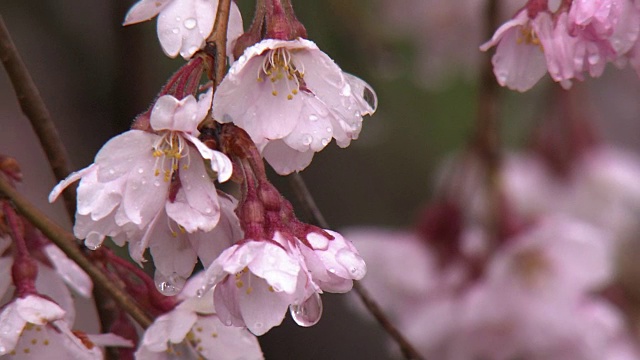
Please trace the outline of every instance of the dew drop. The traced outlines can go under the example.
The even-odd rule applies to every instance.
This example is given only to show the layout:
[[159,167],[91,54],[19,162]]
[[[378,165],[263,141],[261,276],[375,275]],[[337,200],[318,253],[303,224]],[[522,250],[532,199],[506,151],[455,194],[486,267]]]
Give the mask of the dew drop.
[[159,182],[161,181],[156,179],[153,184],[155,185],[153,186],[159,187],[161,183]]
[[179,33],[179,29],[178,28],[174,28],[173,30],[172,28],[172,32],[173,34],[177,34]]
[[86,247],[91,250],[96,250],[100,248],[101,246],[101,244],[85,244]]
[[309,116],[309,120],[312,122],[314,122],[318,120],[318,116],[314,114],[313,114]]
[[109,169],[109,171],[108,171],[110,175],[111,175],[115,174],[115,170],[113,169]]
[[183,24],[185,28],[190,30],[195,28],[197,24],[197,23],[196,19],[192,18],[187,18],[184,22]]
[[202,298],[203,297],[205,293],[204,289],[201,288],[196,291],[196,295],[198,298]]
[[303,142],[302,140],[303,145],[310,145],[312,143],[313,139],[311,135],[308,134],[303,137]]
[[320,319],[323,310],[322,301],[318,293],[314,293],[314,294],[302,303],[301,305],[293,304],[290,305],[290,313],[294,321],[299,325],[305,327],[309,327],[315,325]]
[[207,208],[204,210],[206,214],[210,214],[212,211],[212,209],[211,208]]
[[348,249],[344,248],[337,252],[336,257],[336,261],[346,269],[348,270],[351,275],[352,279],[360,280],[366,273],[366,264],[364,260],[356,253]]
[[351,88],[348,84],[341,89],[341,95],[346,97],[351,96]]
[[330,141],[330,139],[326,138],[325,138],[321,140],[321,144],[324,146],[326,146]]
[[159,292],[166,296],[172,296],[177,294],[181,291],[185,284],[186,280],[175,272],[168,276],[166,276],[159,271],[156,271],[154,277],[154,281]]
[[181,21],[181,17],[177,16],[179,17],[176,17],[176,21],[178,22]]
[[327,127],[326,129],[327,133],[332,133],[332,127]]
[[145,171],[144,170],[142,167],[138,169],[138,173],[141,174]]

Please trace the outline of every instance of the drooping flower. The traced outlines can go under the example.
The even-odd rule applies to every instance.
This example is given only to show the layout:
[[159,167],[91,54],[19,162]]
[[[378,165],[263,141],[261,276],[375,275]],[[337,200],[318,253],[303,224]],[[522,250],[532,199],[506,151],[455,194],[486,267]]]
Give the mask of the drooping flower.
[[360,79],[344,72],[323,52],[311,41],[300,38],[291,41],[266,39],[246,49],[244,53],[232,66],[229,72],[216,91],[213,102],[213,117],[221,123],[232,122],[246,131],[261,151],[263,155],[279,174],[286,174],[304,169],[310,163],[314,153],[320,151],[334,138],[339,146],[347,147],[352,139],[357,139],[361,129],[363,116],[373,114],[377,106],[377,98],[370,86]]
[[[175,57],[179,54],[186,59],[192,58],[193,54],[204,47],[206,40],[211,34],[215,20],[218,7],[218,0],[140,0],[130,9],[125,18],[124,25],[129,25],[149,20],[158,14],[157,33],[164,52],[171,57]],[[232,54],[234,40],[242,34],[243,28],[241,14],[235,2],[231,2],[227,38],[227,53]]]
[[222,323],[215,312],[214,304],[210,300],[213,295],[211,291],[200,298],[196,295],[201,279],[201,274],[193,277],[178,296],[181,301],[173,310],[156,318],[153,324],[146,330],[135,357],[140,360],[163,359],[211,359],[230,360],[241,359],[254,360],[263,359],[262,353],[256,337],[249,333],[246,328],[229,326]]
[[214,297],[218,314],[225,323],[237,326],[246,326],[253,334],[262,335],[271,328],[281,323],[289,306],[296,323],[303,326],[311,326],[321,318],[322,306],[318,294],[324,291],[341,293],[349,291],[352,286],[352,280],[358,280],[365,276],[366,265],[353,246],[339,234],[325,229],[332,239],[327,238],[325,234],[311,232],[303,239],[276,232],[272,239],[246,239],[225,250],[211,265],[205,272],[205,288],[215,287]]
[[[216,225],[220,217],[220,205],[215,187],[207,172],[206,166],[216,173],[219,182],[228,181],[232,171],[231,161],[223,154],[210,149],[199,140],[197,127],[208,111],[211,99],[211,91],[201,96],[198,102],[191,94],[180,101],[169,95],[162,96],[157,100],[150,117],[151,132],[131,130],[112,139],[100,150],[95,159],[95,163],[84,169],[74,173],[55,187],[49,197],[50,201],[54,201],[63,189],[76,180],[81,179],[78,191],[78,207],[74,232],[77,237],[85,240],[88,247],[93,248],[99,247],[105,236],[110,236],[121,242],[129,240],[155,227],[159,217],[165,215],[177,224],[177,228],[169,232],[181,232],[211,231]],[[140,252],[137,261],[142,261]]]

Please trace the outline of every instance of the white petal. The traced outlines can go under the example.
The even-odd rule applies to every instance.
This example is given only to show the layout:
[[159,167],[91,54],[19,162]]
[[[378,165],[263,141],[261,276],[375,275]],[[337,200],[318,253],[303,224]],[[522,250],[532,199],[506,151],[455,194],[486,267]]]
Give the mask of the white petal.
[[310,163],[315,153],[311,150],[304,152],[300,152],[290,147],[283,141],[279,140],[269,142],[264,148],[262,152],[264,157],[279,175],[287,175],[295,171],[300,171],[306,168]]
[[62,192],[67,187],[72,183],[80,179],[91,172],[96,170],[95,164],[91,164],[90,166],[81,170],[72,173],[54,187],[48,197],[48,201],[52,204]]
[[190,95],[180,100],[170,95],[164,95],[157,100],[152,111],[150,119],[151,127],[155,130],[165,130],[180,131],[188,133],[197,132],[197,127],[199,123],[204,117],[199,117],[199,112],[198,103],[194,96]]
[[73,323],[75,319],[75,302],[69,289],[59,275],[55,271],[55,270],[38,262],[38,275],[36,281],[36,288],[39,294],[53,300],[56,304],[65,311],[64,320],[70,323]]
[[248,329],[254,334],[258,336],[265,334],[271,328],[281,323],[291,302],[291,296],[283,292],[274,292],[269,290],[269,284],[265,281],[259,278],[253,278],[251,285],[253,290],[249,293],[242,291],[238,292],[240,308],[245,323]]
[[179,343],[184,339],[197,319],[196,314],[179,310],[174,310],[157,318],[154,322],[145,332],[141,343],[141,347],[145,347],[152,351],[157,352],[165,351],[168,347],[166,342]]
[[123,207],[127,218],[141,228],[145,226],[155,217],[165,204],[170,181],[161,181],[154,173],[156,160],[149,151],[145,156],[139,158],[135,165],[128,175],[123,198]]
[[0,355],[4,355],[14,350],[23,329],[27,321],[17,312],[18,305],[15,301],[7,305],[6,305],[0,314]]
[[128,25],[137,23],[148,20],[154,17],[168,5],[172,0],[141,0],[135,4],[128,12],[125,17],[124,25]]
[[35,295],[30,295],[24,298],[19,298],[15,300],[16,306],[16,310],[22,318],[31,323],[41,325],[45,324],[50,321],[62,319],[64,317],[65,311],[56,304],[50,301]]
[[199,152],[201,156],[205,159],[210,160],[211,168],[213,171],[217,173],[219,182],[224,182],[228,180],[231,176],[233,171],[233,166],[229,158],[224,154],[218,151],[209,148],[197,138],[188,134],[184,134],[194,146],[195,145]]
[[175,273],[184,278],[190,276],[197,261],[196,253],[189,242],[186,234],[179,233],[175,238],[170,233],[168,227],[160,227],[165,230],[160,233],[156,232],[150,242],[149,247],[156,267],[156,271],[159,271],[167,277]]
[[45,246],[43,250],[56,269],[58,273],[66,283],[82,296],[86,298],[90,298],[93,286],[91,279],[89,277],[75,262],[70,260],[59,248],[52,244]]
[[201,353],[206,359],[229,360],[235,360],[239,359],[250,360],[256,360],[263,359],[263,357],[257,338],[245,329],[240,327],[226,326],[220,322],[217,316],[199,317],[194,326],[195,341],[202,347]]
[[101,182],[108,182],[120,177],[128,173],[138,166],[139,161],[145,162],[147,158],[152,158],[153,145],[159,136],[139,130],[130,130],[109,140],[96,155],[95,162],[99,167],[98,172],[98,180]]
[[204,45],[205,40],[210,34],[212,30],[216,11],[218,4],[218,0],[183,0],[181,1],[174,1],[161,12],[158,18],[158,26],[157,31],[163,50],[169,56],[174,58],[179,52],[183,58],[188,59]]

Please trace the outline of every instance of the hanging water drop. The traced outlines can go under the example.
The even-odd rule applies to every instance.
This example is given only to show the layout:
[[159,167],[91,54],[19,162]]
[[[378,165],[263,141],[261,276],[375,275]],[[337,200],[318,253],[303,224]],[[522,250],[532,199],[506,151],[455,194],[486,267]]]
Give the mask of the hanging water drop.
[[313,139],[311,135],[308,134],[303,137],[303,145],[310,145],[312,143]]
[[196,19],[192,18],[187,18],[184,22],[183,24],[185,28],[190,30],[195,28],[197,24],[197,23]]
[[290,313],[294,321],[299,325],[305,327],[309,327],[315,325],[320,319],[323,310],[322,301],[318,293],[314,293],[314,294],[302,303],[301,305],[293,304],[290,305]]
[[85,246],[89,249],[92,250],[96,250],[100,248],[101,246],[101,244],[100,243],[96,244],[86,244],[85,242]]
[[166,276],[159,271],[156,271],[154,277],[154,281],[159,292],[166,296],[172,296],[177,294],[181,291],[185,284],[186,280],[175,272],[168,276]]

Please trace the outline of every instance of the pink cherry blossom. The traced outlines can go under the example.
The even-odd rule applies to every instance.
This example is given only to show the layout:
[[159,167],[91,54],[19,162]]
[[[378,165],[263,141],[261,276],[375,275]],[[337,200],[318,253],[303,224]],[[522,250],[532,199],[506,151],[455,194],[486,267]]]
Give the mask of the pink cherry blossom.
[[360,134],[363,116],[373,114],[377,106],[377,98],[370,86],[360,79],[344,72],[323,52],[311,41],[299,38],[291,41],[266,39],[246,49],[244,53],[233,65],[216,92],[213,102],[213,117],[223,123],[232,122],[246,131],[262,152],[266,159],[279,174],[286,174],[304,169],[310,162],[314,153],[320,151],[334,138],[339,146],[345,147]]
[[[193,54],[204,47],[206,40],[211,34],[215,20],[218,6],[218,0],[140,0],[130,9],[125,18],[124,25],[129,25],[149,20],[159,14],[157,28],[158,36],[164,52],[171,57],[175,57],[179,54],[186,59],[192,58]],[[235,2],[231,2],[230,14],[227,37],[227,53],[232,54],[234,40],[242,34],[243,28],[241,14]]]
[[78,191],[78,207],[74,232],[77,237],[86,239],[85,243],[93,249],[100,245],[105,236],[111,236],[117,242],[129,241],[157,225],[169,226],[166,220],[159,224],[159,217],[166,216],[177,224],[172,233],[184,232],[211,231],[216,225],[220,217],[220,206],[215,186],[207,173],[204,160],[209,160],[210,169],[217,174],[217,181],[224,182],[231,176],[232,168],[231,162],[224,154],[210,149],[199,140],[197,127],[209,110],[211,95],[211,90],[197,101],[191,94],[180,101],[169,95],[162,96],[157,101],[151,113],[150,124],[154,132],[131,130],[112,139],[96,155],[95,163],[84,169],[74,173],[55,187],[50,196],[50,201],[54,201],[63,189],[76,180],[81,179]]
[[238,326],[245,326],[254,334],[261,335],[282,322],[288,306],[294,314],[300,308],[307,318],[294,318],[300,325],[309,326],[314,324],[319,320],[321,313],[321,301],[317,294],[323,291],[344,293],[352,288],[352,280],[358,280],[365,276],[366,265],[353,246],[339,234],[325,229],[334,239],[328,239],[323,234],[308,233],[305,245],[298,239],[285,238],[282,233],[276,232],[273,239],[244,240],[224,251],[205,272],[205,290],[215,285],[214,297],[218,314],[226,324]]
[[178,296],[182,301],[171,311],[156,318],[154,322],[145,332],[136,355],[136,359],[197,359],[202,358],[209,359],[234,360],[240,358],[250,360],[264,359],[256,338],[244,328],[224,325],[217,316],[211,299],[213,290],[203,296],[196,295],[203,273],[193,276]]

